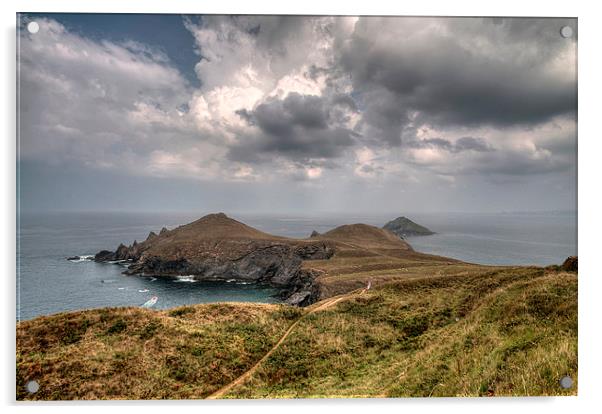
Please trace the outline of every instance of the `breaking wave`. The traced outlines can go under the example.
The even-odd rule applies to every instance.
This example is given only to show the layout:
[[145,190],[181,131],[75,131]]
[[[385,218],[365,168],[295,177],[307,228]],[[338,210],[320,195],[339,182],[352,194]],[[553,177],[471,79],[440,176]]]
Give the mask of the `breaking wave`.
[[188,275],[186,276],[177,276],[175,282],[184,282],[193,283],[198,281],[194,279],[194,275]]
[[68,258],[67,260],[73,263],[75,263],[87,261],[91,261],[94,259],[94,255],[81,255],[79,256],[74,256],[74,258]]

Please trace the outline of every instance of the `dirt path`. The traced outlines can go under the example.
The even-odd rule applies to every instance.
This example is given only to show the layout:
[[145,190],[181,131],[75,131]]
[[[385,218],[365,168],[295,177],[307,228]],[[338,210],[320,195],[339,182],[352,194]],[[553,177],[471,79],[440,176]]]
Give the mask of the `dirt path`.
[[[237,386],[243,383],[252,376],[254,372],[258,369],[260,365],[270,357],[288,337],[299,323],[308,316],[317,312],[322,311],[349,297],[359,292],[357,290],[338,297],[329,299],[322,304],[310,310],[294,322],[287,330],[274,346],[256,363],[248,370],[236,379],[235,380],[206,397],[206,399],[217,399],[221,398],[231,390]],[[368,289],[362,289],[358,294],[362,294]]]

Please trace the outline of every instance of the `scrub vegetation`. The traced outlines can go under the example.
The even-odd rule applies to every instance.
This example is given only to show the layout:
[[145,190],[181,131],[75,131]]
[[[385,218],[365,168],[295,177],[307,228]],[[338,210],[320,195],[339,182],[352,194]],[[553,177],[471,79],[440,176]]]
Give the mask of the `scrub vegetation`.
[[[367,290],[365,287],[331,297],[306,308],[278,305],[227,303],[189,306],[163,311],[134,308],[112,308],[57,314],[17,324],[17,399],[127,399],[355,397],[573,395],[577,393],[577,274],[556,268],[517,267],[499,268],[454,263],[437,269],[422,264],[408,272],[388,269],[400,277],[389,277]],[[571,389],[562,389],[558,381],[567,374],[575,381]],[[41,387],[35,395],[27,392],[26,385],[29,380],[37,380]],[[368,273],[376,278],[382,268],[361,273],[362,281]],[[342,272],[343,281],[354,282],[350,274]]]

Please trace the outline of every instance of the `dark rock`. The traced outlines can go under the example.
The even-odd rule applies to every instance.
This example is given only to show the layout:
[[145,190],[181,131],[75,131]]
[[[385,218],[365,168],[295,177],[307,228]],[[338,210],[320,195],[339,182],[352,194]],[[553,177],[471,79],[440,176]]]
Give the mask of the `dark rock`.
[[148,241],[152,240],[157,237],[158,237],[157,234],[152,231],[151,231],[147,237],[146,241]]
[[161,235],[167,233],[169,230],[165,227],[164,227],[161,229],[159,234]]
[[304,260],[321,260],[328,259],[334,255],[335,251],[334,246],[324,243],[320,244],[315,244],[301,245],[295,248],[294,254]]
[[67,257],[67,260],[72,261],[80,260],[82,258],[79,256],[70,256],[72,257]]
[[577,272],[578,270],[578,256],[570,256],[565,260],[561,266],[561,269],[565,271],[572,272]]
[[310,236],[310,238],[312,238],[319,237],[320,235],[320,233],[316,232],[318,231],[313,230]]
[[145,273],[143,274],[166,275],[180,275],[187,274],[190,268],[190,264],[186,259],[168,260],[163,260],[157,257],[150,257],[145,259],[143,263],[135,263],[129,266],[129,268],[124,273],[129,275]]
[[191,261],[183,258],[170,260],[155,256],[145,257],[134,263],[126,270],[127,274],[151,274],[159,276],[193,275],[196,280],[210,281],[219,281],[230,280],[267,283],[277,287],[286,287],[291,285],[301,268],[303,260],[327,259],[334,254],[334,248],[326,243],[296,247],[286,244],[272,244],[266,245],[258,242],[251,247],[251,251],[237,258],[219,257],[215,256],[202,261],[198,260]]
[[115,259],[113,260],[125,260],[127,259],[130,248],[129,248],[123,244],[120,244],[115,252]]
[[279,297],[285,301],[285,303],[296,306],[307,306],[319,300],[320,296],[320,289],[319,284],[315,283],[315,279],[322,273],[313,269],[301,269],[296,274],[295,279],[291,281],[287,287],[281,291]]
[[285,301],[287,304],[295,306],[299,306],[306,301],[307,301],[308,297],[311,296],[311,292],[307,290],[306,290],[294,293],[288,297]]
[[107,250],[103,250],[99,252],[94,256],[94,261],[99,262],[111,261],[115,260],[115,253]]

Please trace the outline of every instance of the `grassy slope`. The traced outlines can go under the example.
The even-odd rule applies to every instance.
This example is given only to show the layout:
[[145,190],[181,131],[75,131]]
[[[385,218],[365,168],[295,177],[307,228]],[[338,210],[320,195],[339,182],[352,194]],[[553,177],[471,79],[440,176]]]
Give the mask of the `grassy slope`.
[[[577,382],[577,274],[528,267],[498,268],[439,261],[425,262],[374,255],[370,257],[340,257],[320,266],[325,272],[321,279],[327,297],[362,286],[370,278],[376,287],[362,294],[349,292],[338,303],[322,310],[298,309],[280,305],[225,304],[201,305],[162,312],[140,309],[107,309],[60,314],[17,324],[17,399],[141,398],[204,398],[237,378],[268,352],[293,322],[300,320],[292,332],[248,380],[228,391],[225,398],[296,397],[539,395],[576,394]],[[24,384],[32,378],[40,382],[40,391],[32,396],[24,393]],[[571,390],[561,390],[557,381],[565,374],[576,380]]]
[[17,399],[27,399],[31,397],[24,391],[27,380],[35,379],[41,384],[40,391],[32,397],[37,399],[153,399],[200,398],[216,390],[244,372],[274,344],[282,333],[301,313],[300,309],[278,305],[231,304],[214,304],[180,308],[161,312],[137,308],[113,308],[60,314],[19,323],[17,327]]
[[391,284],[339,303],[327,311],[315,314],[303,321],[286,343],[265,363],[252,380],[230,393],[229,397],[249,398],[266,397],[359,397],[525,395],[551,395],[576,393],[576,387],[566,392],[559,387],[558,380],[565,374],[577,379],[577,282],[575,274],[555,273],[546,274],[542,269],[523,268],[498,271],[472,276],[435,277]]

